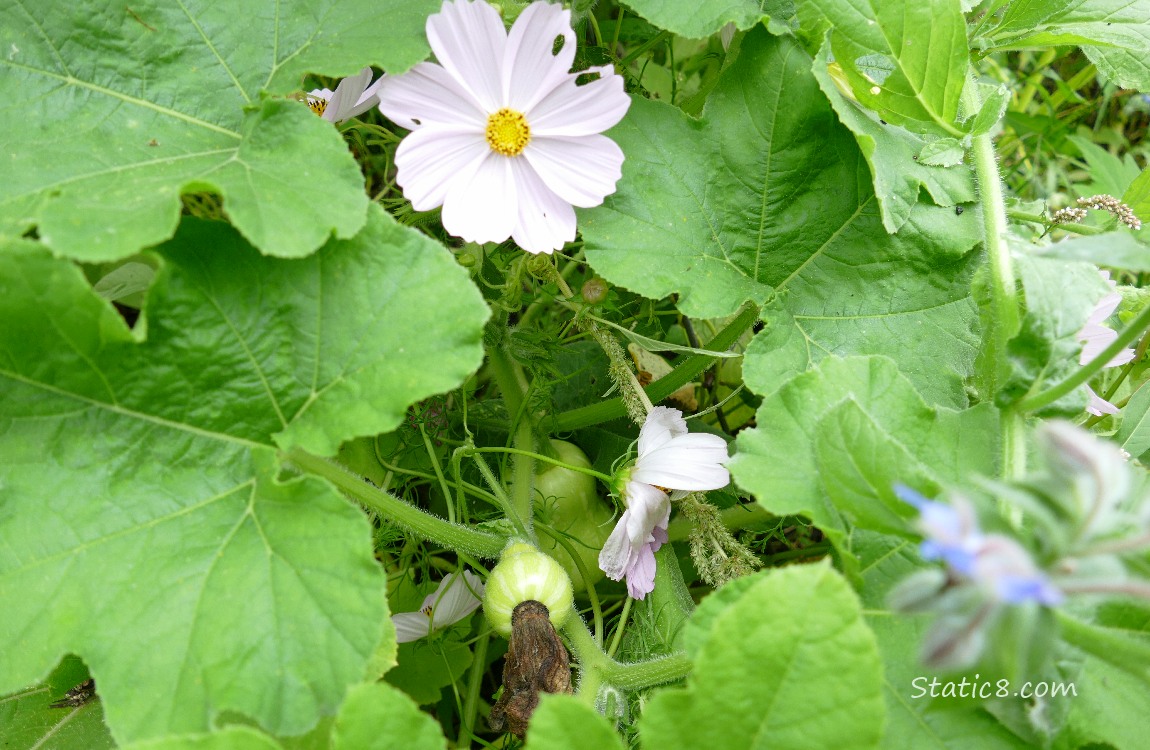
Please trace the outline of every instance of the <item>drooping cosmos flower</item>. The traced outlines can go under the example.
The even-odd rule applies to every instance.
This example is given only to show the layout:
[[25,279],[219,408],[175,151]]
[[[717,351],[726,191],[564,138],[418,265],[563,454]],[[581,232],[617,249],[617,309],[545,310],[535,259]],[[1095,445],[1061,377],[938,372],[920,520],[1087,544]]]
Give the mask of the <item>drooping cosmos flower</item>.
[[480,606],[485,586],[476,574],[466,570],[461,573],[449,573],[439,584],[436,590],[425,598],[418,611],[393,614],[391,618],[396,630],[397,643],[411,642],[428,635],[434,630],[438,630],[461,620],[476,610]]
[[618,123],[630,105],[622,80],[609,66],[588,69],[599,78],[578,87],[571,69],[577,45],[567,9],[540,1],[525,8],[508,34],[497,11],[484,1],[454,0],[426,20],[427,38],[439,64],[424,62],[402,75],[386,77],[380,90],[380,110],[395,123],[412,130],[396,150],[397,181],[417,212],[443,205],[442,222],[448,232],[471,242],[500,242],[511,236],[520,247],[532,253],[551,253],[575,238],[575,207],[598,206],[621,178],[622,150],[601,132]]
[[639,600],[654,589],[655,565],[654,553],[667,541],[667,528],[671,506],[668,491],[701,491],[718,489],[729,483],[729,473],[722,464],[728,459],[726,442],[720,436],[703,433],[689,433],[680,411],[660,405],[649,413],[641,429],[638,441],[638,458],[624,480],[623,498],[626,508],[600,553],[599,566],[614,581],[626,577],[629,595]]
[[998,602],[1006,604],[1019,604],[1030,600],[1050,607],[1062,603],[1064,596],[1038,568],[1029,554],[1017,541],[1000,534],[983,534],[980,530],[971,505],[960,498],[952,505],[929,500],[910,488],[899,485],[894,488],[899,498],[920,510],[919,529],[926,537],[919,548],[925,560],[942,560],[958,578],[979,586]]
[[[1076,338],[1084,344],[1079,361],[1080,365],[1085,365],[1096,357],[1118,337],[1117,332],[1104,324],[1117,308],[1122,298],[1118,291],[1113,291],[1101,299],[1096,305]],[[1086,385],[1089,400],[1086,410],[1096,416],[1119,413],[1118,408],[1095,393],[1091,387]],[[1135,352],[1131,347],[1122,350],[1104,366],[1108,368],[1124,365],[1133,359]],[[1100,271],[1102,276],[1113,289],[1116,283],[1110,280],[1108,271]]]
[[337,124],[356,116],[379,104],[378,90],[384,79],[383,75],[373,83],[370,83],[373,74],[370,67],[364,67],[359,74],[342,79],[334,92],[326,88],[313,90],[307,93],[307,103],[311,109],[327,121]]

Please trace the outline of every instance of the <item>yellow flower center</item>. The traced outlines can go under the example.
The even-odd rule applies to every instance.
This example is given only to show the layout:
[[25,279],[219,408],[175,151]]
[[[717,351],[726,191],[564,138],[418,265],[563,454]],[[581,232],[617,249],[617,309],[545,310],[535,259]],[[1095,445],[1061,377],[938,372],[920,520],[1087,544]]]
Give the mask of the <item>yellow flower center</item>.
[[328,101],[320,98],[312,98],[310,97],[306,100],[308,105],[316,115],[321,116],[324,114]]
[[507,108],[502,108],[488,117],[485,136],[490,147],[494,152],[506,156],[518,156],[530,141],[530,128],[523,114]]

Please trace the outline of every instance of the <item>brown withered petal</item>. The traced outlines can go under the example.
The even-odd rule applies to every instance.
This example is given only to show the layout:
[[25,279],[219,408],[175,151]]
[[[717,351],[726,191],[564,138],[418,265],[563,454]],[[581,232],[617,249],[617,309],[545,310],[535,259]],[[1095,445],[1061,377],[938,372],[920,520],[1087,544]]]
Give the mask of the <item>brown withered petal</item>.
[[489,723],[494,731],[508,731],[521,738],[525,735],[530,718],[539,702],[539,693],[572,693],[569,654],[550,621],[548,608],[539,601],[528,600],[516,605],[511,616],[512,629],[503,674],[503,693],[491,710]]

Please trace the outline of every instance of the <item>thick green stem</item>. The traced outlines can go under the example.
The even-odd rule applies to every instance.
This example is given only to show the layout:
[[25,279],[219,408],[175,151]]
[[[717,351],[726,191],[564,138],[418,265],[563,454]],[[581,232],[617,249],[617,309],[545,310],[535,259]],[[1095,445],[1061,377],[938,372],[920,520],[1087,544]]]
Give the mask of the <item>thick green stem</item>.
[[[987,399],[992,401],[1001,386],[1000,377],[1006,370],[1008,341],[1016,333],[1019,316],[1017,292],[1012,260],[1007,240],[1007,221],[1002,184],[998,169],[993,141],[988,133],[972,137],[971,151],[974,163],[983,218],[984,240],[991,277],[991,313],[989,329],[983,333],[992,339],[983,366],[983,381],[988,388]],[[971,79],[963,89],[962,102],[967,113],[974,116],[982,107],[975,82]]]
[[1138,338],[1150,325],[1150,306],[1146,306],[1129,325],[1125,327],[1114,341],[1092,360],[1061,382],[1042,392],[1024,397],[1014,404],[1013,408],[1021,412],[1032,412],[1055,402],[1089,380],[1098,372],[1105,368],[1114,357]]
[[581,617],[573,615],[568,620],[563,629],[583,671],[580,689],[581,693],[594,687],[597,692],[599,684],[606,683],[622,689],[636,690],[681,679],[689,674],[693,666],[690,658],[684,652],[648,661],[626,664],[617,662],[605,655],[599,647]]
[[494,474],[481,455],[476,453],[471,455],[478,469],[491,488],[494,495],[498,500],[503,509],[505,514],[515,527],[519,535],[526,539],[533,539],[528,523],[520,516],[518,511],[504,490],[499,480]]
[[461,550],[480,558],[497,558],[507,541],[499,536],[452,523],[430,514],[378,489],[333,462],[296,448],[286,454],[286,460],[302,471],[326,479],[358,502],[418,536],[452,549]]
[[[622,398],[615,398],[558,414],[548,425],[552,432],[565,432],[609,421],[627,415]],[[715,357],[697,354],[688,357],[670,373],[651,383],[644,389],[651,402],[658,403],[698,376],[715,362]],[[705,348],[715,351],[724,352],[737,341],[744,332],[758,320],[759,308],[749,304],[707,344]]]
[[468,678],[468,686],[461,718],[461,724],[456,747],[466,748],[471,746],[474,722],[477,715],[483,677],[487,672],[486,654],[491,632],[485,628],[475,641],[473,656]]
[[512,462],[512,472],[510,492],[512,506],[529,533],[533,519],[534,455],[536,445],[533,425],[525,403],[526,384],[521,372],[502,348],[492,348],[488,353],[489,365],[501,392],[510,417],[516,426],[513,437],[513,445],[518,450]]
[[[1017,333],[1019,322],[1019,302],[1011,254],[1007,239],[1007,220],[1002,182],[998,169],[994,144],[989,133],[973,136],[971,148],[974,163],[983,218],[984,241],[990,272],[990,296],[989,315],[982,335],[990,340],[981,361],[981,382],[986,391],[985,399],[992,402],[1002,386],[1002,377],[1008,370],[1008,347],[1010,339]],[[1001,475],[1008,478],[1019,477],[1025,470],[1025,448],[1022,416],[1008,410],[1002,415],[1001,426],[1002,464],[1000,468]],[[968,80],[962,93],[962,104],[968,115],[975,115],[982,107],[975,80]]]
[[422,423],[419,423],[419,429],[424,445],[443,494],[448,513],[448,520],[451,524],[456,522],[456,517],[452,494],[442,470],[437,452]]

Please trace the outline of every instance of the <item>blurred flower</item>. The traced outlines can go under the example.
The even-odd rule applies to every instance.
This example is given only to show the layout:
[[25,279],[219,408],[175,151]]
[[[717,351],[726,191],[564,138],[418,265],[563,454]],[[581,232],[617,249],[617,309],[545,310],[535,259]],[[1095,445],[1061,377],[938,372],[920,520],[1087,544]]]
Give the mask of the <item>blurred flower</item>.
[[[1078,364],[1084,365],[1093,360],[1117,338],[1117,332],[1105,325],[1105,321],[1114,313],[1121,301],[1121,295],[1116,291],[1112,291],[1101,299],[1095,306],[1086,323],[1075,337],[1084,344]],[[1120,410],[1097,394],[1087,385],[1089,400],[1086,410],[1097,417],[1103,414],[1116,414]],[[1106,368],[1124,365],[1133,359],[1135,353],[1133,348],[1126,348],[1113,357],[1105,366]],[[1113,288],[1116,283],[1110,280],[1108,271],[1101,271],[1102,278]]]
[[393,614],[391,618],[396,630],[396,642],[401,643],[410,642],[426,636],[432,632],[458,622],[476,610],[480,605],[485,586],[476,574],[466,570],[461,573],[451,573],[442,579],[434,592],[426,597],[418,611]]
[[926,536],[919,549],[925,560],[942,560],[959,582],[974,583],[1001,603],[1018,604],[1031,600],[1047,606],[1055,606],[1063,601],[1063,595],[1037,567],[1027,551],[1013,539],[999,534],[984,534],[980,531],[971,504],[959,497],[950,505],[929,500],[910,488],[901,485],[894,488],[899,498],[919,509],[918,529]]
[[531,253],[551,253],[575,238],[575,207],[599,206],[621,177],[622,150],[601,133],[621,120],[631,103],[611,65],[587,70],[598,78],[579,87],[571,70],[577,44],[568,9],[542,2],[533,3],[522,12],[508,34],[497,11],[485,2],[444,1],[440,12],[427,18],[427,36],[438,63],[421,63],[405,74],[387,77],[380,91],[380,110],[395,123],[412,130],[396,150],[397,181],[417,212],[443,205],[442,222],[447,232],[473,242],[500,242],[512,237],[519,246]]
[[667,528],[670,512],[669,490],[686,492],[718,489],[729,483],[729,473],[722,464],[728,459],[726,442],[718,435],[689,432],[680,411],[659,405],[650,411],[641,429],[638,441],[638,458],[624,478],[623,498],[626,508],[600,553],[599,564],[606,575],[615,580],[626,577],[629,595],[640,600],[654,588],[655,566],[654,554],[667,540]]
[[326,88],[313,90],[307,93],[307,103],[312,110],[326,120],[337,124],[356,116],[379,104],[378,90],[384,80],[383,76],[369,85],[373,74],[370,67],[364,67],[359,74],[342,79],[334,92]]

